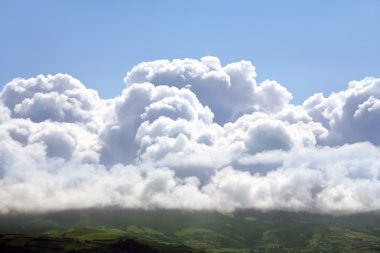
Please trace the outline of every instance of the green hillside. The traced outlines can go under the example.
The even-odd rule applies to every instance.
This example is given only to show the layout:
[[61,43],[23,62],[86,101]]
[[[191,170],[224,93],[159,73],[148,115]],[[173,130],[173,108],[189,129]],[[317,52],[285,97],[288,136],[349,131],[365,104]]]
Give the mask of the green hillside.
[[0,216],[0,245],[11,246],[46,245],[43,252],[48,252],[49,247],[58,249],[62,252],[80,252],[77,250],[100,250],[100,252],[112,252],[112,245],[126,245],[132,242],[146,246],[148,250],[157,250],[157,252],[380,252],[380,213],[370,213],[346,216],[334,216],[303,213],[275,212],[261,212],[249,210],[226,214],[214,212],[188,212],[173,210],[160,210],[150,211],[114,209],[92,209],[90,210],[74,210],[70,211],[30,215],[12,215]]

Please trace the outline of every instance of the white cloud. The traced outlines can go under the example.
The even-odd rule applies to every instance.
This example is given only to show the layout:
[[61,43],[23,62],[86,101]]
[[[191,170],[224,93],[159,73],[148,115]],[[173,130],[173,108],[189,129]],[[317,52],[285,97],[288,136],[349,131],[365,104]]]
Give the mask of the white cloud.
[[174,120],[179,119],[184,119],[188,121],[199,121],[209,125],[213,119],[213,115],[209,108],[200,104],[195,95],[189,89],[179,89],[175,87],[161,86],[155,86],[149,83],[131,85],[124,90],[122,96],[115,98],[114,102],[115,114],[115,121],[106,125],[101,134],[101,136],[104,146],[101,155],[101,159],[105,164],[126,163],[134,162],[137,157],[138,147],[135,140],[136,134],[140,126],[144,122],[153,122],[161,117],[166,117]]
[[0,123],[2,123],[8,121],[10,117],[10,112],[8,108],[6,107],[1,103],[0,104]]
[[[338,148],[307,148],[300,151],[291,151],[281,158],[283,164],[277,168],[265,174],[253,174],[228,167],[218,172],[212,179],[210,184],[204,187],[206,192],[218,199],[220,207],[227,206],[232,209],[237,208],[248,208],[293,210],[326,213],[335,213],[339,214],[363,211],[376,210],[380,208],[380,200],[379,161],[380,149],[367,143],[360,143],[343,146]],[[278,152],[273,153],[265,158],[271,161],[278,159]]]
[[282,110],[288,103],[292,99],[292,95],[287,90],[287,89],[275,81],[266,80],[260,84],[257,88],[255,102],[257,111],[270,112],[277,112]]
[[274,81],[265,81],[259,85],[256,84],[256,74],[254,66],[248,61],[242,61],[222,66],[218,58],[208,56],[202,58],[200,61],[192,59],[176,59],[172,61],[166,60],[161,60],[141,63],[134,67],[127,75],[124,80],[127,86],[137,83],[151,82],[155,85],[167,85],[181,88],[185,87],[190,89],[197,97],[201,103],[209,107],[214,113],[216,122],[223,123],[234,120],[243,114],[255,111],[266,111],[275,112],[281,110],[283,106],[287,104],[292,97],[290,93],[285,88]]
[[205,57],[200,60],[162,60],[138,64],[125,77],[126,87],[120,96],[106,100],[99,98],[96,91],[87,88],[72,76],[61,74],[25,79],[15,79],[6,85],[0,95],[0,212],[57,210],[103,206],[117,206],[133,208],[165,208],[233,210],[240,208],[276,209],[328,213],[351,213],[380,209],[380,136],[377,129],[380,124],[380,79],[371,78],[350,82],[348,89],[329,95],[315,94],[300,105],[289,104],[292,94],[275,81],[267,80],[257,85],[255,68],[249,61],[241,61],[223,66],[216,57]]
[[96,115],[94,112],[101,103],[96,91],[87,88],[76,79],[68,75],[62,74],[53,75],[46,76],[40,75],[35,78],[25,79],[17,78],[7,84],[1,93],[0,99],[9,110],[14,118],[23,118],[32,120],[34,122],[40,122],[48,120],[62,122],[87,122],[92,120]]
[[347,143],[353,143],[363,141],[368,141],[376,145],[380,145],[380,137],[377,126],[380,124],[380,79],[370,78],[366,78],[360,81],[353,81],[349,83],[348,89],[332,94],[326,98],[321,94],[317,94],[308,99],[304,102],[304,106],[314,121],[322,122],[329,131],[329,135],[324,144],[333,145],[341,145]]

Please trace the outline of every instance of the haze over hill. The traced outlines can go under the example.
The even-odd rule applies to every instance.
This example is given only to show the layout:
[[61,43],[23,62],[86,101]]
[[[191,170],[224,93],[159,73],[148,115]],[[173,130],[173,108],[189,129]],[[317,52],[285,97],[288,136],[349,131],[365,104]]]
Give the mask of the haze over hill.
[[71,252],[119,252],[129,253],[147,252],[184,253],[207,252],[214,253],[291,252],[309,253],[322,252],[330,253],[336,252],[371,253],[380,251],[380,224],[379,213],[369,213],[344,216],[337,216],[277,211],[262,212],[253,210],[242,210],[227,214],[205,211],[151,210],[130,210],[109,208],[103,209],[92,208],[87,210],[70,210],[37,214],[15,214],[0,215],[0,252]]
[[312,96],[299,105],[291,104],[292,93],[272,79],[257,83],[255,68],[249,60],[222,65],[217,57],[206,56],[200,59],[161,60],[141,63],[128,72],[124,79],[126,87],[120,95],[111,99],[101,99],[95,90],[90,89],[69,74],[41,75],[31,79],[16,78],[5,86],[0,95],[0,212],[34,212],[110,206],[151,209],[157,208],[172,209],[231,211],[237,209],[252,208],[264,210],[283,210],[338,214],[372,211],[380,209],[380,136],[378,131],[380,123],[380,79],[369,77],[349,83],[347,89],[325,96],[319,93]]

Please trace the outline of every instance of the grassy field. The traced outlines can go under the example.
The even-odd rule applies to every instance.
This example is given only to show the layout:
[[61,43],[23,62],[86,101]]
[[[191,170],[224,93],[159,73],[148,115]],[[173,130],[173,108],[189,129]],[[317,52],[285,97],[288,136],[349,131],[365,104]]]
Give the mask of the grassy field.
[[213,212],[187,212],[171,210],[142,211],[138,210],[98,210],[76,210],[63,212],[29,215],[14,215],[0,216],[0,231],[3,235],[0,239],[0,245],[12,246],[39,245],[40,252],[51,252],[41,250],[41,245],[46,244],[46,249],[55,247],[55,252],[77,252],[90,249],[94,252],[97,247],[102,248],[103,252],[130,252],[128,251],[113,251],[109,248],[120,241],[128,239],[159,252],[306,252],[380,252],[380,214],[374,213],[346,216],[333,216],[302,213],[272,212],[265,213],[251,210],[239,211],[232,214],[225,214]]

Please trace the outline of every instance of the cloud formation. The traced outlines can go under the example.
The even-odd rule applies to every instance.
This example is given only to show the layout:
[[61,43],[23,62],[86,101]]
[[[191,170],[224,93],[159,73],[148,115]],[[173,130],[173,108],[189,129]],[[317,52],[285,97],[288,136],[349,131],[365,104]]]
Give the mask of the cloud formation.
[[121,95],[111,99],[101,99],[95,91],[87,88],[78,80],[66,74],[48,75],[27,79],[17,78],[6,84],[0,95],[0,212],[5,213],[13,211],[25,212],[113,206],[132,208],[170,208],[229,211],[241,208],[255,208],[263,210],[284,210],[339,214],[380,210],[380,136],[377,129],[380,124],[380,79],[370,78],[350,82],[347,89],[327,96],[316,94],[305,100],[302,105],[291,105],[292,94],[284,87],[272,79],[257,83],[255,69],[251,62],[243,61],[222,65],[218,58],[207,56],[199,60],[191,59],[161,60],[137,64],[125,77],[126,86]]
[[133,84],[140,83],[149,82],[155,85],[166,85],[189,89],[196,95],[200,102],[211,109],[215,116],[215,121],[220,124],[235,120],[245,113],[250,113],[255,111],[272,112],[280,111],[290,100],[292,96],[285,88],[276,82],[267,80],[257,86],[256,79],[256,75],[255,68],[250,61],[242,61],[222,66],[219,59],[215,57],[208,56],[201,58],[200,61],[192,59],[161,60],[150,62],[145,62],[137,65],[130,71],[124,79],[127,87]]

